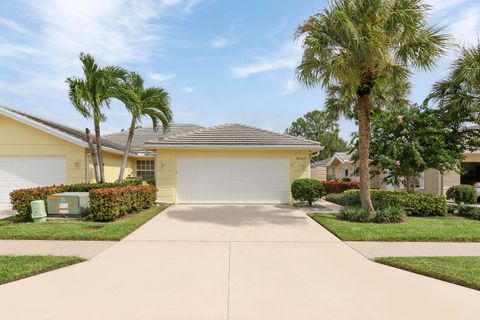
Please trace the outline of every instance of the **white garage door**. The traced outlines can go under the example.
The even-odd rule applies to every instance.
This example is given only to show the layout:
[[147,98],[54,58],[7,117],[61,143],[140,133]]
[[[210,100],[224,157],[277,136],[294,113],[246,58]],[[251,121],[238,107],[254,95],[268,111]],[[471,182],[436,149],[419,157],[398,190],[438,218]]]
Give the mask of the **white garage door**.
[[13,190],[21,188],[26,188],[42,186],[57,185],[66,183],[65,172],[65,158],[49,156],[43,157],[32,157],[0,156],[0,203],[9,203],[9,193]]
[[289,203],[289,158],[252,158],[230,157],[186,157],[177,159],[177,198],[179,203]]

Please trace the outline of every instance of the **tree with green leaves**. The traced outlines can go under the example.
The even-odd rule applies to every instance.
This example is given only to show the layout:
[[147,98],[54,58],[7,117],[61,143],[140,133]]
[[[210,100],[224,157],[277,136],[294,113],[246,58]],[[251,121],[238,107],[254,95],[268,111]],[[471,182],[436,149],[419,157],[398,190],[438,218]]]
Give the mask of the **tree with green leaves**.
[[297,69],[297,78],[308,87],[322,86],[327,92],[326,110],[338,115],[342,114],[358,121],[360,189],[362,207],[369,211],[369,219],[373,220],[376,214],[371,202],[370,191],[369,156],[372,111],[392,106],[399,106],[407,104],[406,98],[410,88],[409,78],[412,72],[411,68],[429,69],[434,66],[435,59],[443,53],[448,39],[439,29],[428,25],[426,20],[430,7],[419,0],[332,0],[329,6],[306,20],[298,27],[294,38],[301,40],[304,50],[302,59]]
[[407,191],[415,191],[415,182],[421,173],[428,169],[435,169],[441,172],[452,171],[461,172],[461,162],[464,158],[464,152],[474,150],[480,146],[480,133],[478,129],[466,126],[469,119],[461,114],[456,117],[450,117],[444,113],[440,109],[430,108],[423,106],[413,105],[408,108],[393,108],[373,115],[370,155],[372,172],[374,175],[384,173],[384,182],[399,186],[402,183]]
[[125,149],[122,160],[118,181],[122,181],[136,127],[140,124],[142,117],[149,117],[152,122],[154,131],[158,130],[161,125],[164,133],[168,131],[170,125],[173,119],[168,92],[162,88],[158,87],[153,87],[145,88],[143,79],[138,73],[130,73],[125,84],[125,90],[130,93],[123,95],[127,98],[123,100],[128,111],[132,117]]
[[339,136],[340,129],[339,128],[338,120],[327,114],[325,111],[315,110],[305,114],[304,116],[294,121],[285,131],[286,134],[319,142],[324,148],[316,155],[311,158],[312,163],[313,162],[330,157],[336,152],[347,151],[348,147],[346,141]]
[[97,182],[105,182],[104,164],[101,139],[100,123],[107,119],[102,109],[110,106],[111,99],[116,98],[121,98],[121,92],[119,88],[126,79],[127,73],[125,69],[115,66],[99,67],[92,55],[81,53],[80,58],[84,75],[84,78],[71,77],[66,80],[69,87],[69,98],[72,104],[79,113],[84,117],[88,119],[93,118],[94,125],[96,150],[93,147],[88,129],[86,131],[91,150],[92,162],[94,166],[95,176]]
[[480,123],[480,42],[475,46],[468,48],[462,47],[460,57],[453,63],[450,74],[444,79],[434,84],[432,91],[425,101],[425,104],[433,103],[447,115],[452,118],[458,117],[458,115],[469,118],[469,122]]

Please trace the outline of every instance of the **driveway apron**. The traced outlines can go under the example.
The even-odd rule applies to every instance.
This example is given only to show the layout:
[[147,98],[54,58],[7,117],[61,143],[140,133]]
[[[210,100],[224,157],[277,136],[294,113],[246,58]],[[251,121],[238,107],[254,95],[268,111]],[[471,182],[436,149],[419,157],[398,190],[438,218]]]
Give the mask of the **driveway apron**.
[[22,280],[0,286],[0,319],[194,319],[273,320],[354,319],[480,319],[480,292],[371,262],[343,243],[300,211],[288,206],[258,205],[178,205],[169,208],[122,241],[89,261]]

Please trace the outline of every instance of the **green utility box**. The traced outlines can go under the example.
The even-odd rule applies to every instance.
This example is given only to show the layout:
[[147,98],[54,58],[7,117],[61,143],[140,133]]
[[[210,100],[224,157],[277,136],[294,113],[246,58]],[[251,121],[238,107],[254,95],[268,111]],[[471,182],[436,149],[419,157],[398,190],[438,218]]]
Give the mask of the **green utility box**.
[[47,220],[47,215],[45,209],[45,204],[43,200],[36,200],[31,202],[31,217],[33,221],[33,222],[37,223],[38,222],[46,222]]
[[80,218],[88,213],[89,203],[89,192],[65,192],[63,193],[53,194],[48,197],[47,205],[48,217],[59,217]]

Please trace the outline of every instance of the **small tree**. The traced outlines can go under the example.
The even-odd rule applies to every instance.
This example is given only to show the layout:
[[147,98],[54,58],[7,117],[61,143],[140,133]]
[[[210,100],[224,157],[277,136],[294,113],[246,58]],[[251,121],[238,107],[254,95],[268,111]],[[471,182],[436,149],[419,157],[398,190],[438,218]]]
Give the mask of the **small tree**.
[[292,196],[295,200],[302,201],[307,201],[310,207],[313,203],[313,202],[318,199],[324,195],[324,189],[322,184],[320,181],[313,179],[299,179],[294,181],[291,188]]
[[468,185],[457,185],[449,188],[446,193],[447,199],[453,199],[458,206],[462,203],[466,203],[470,204],[478,202],[477,201],[477,195],[476,188],[472,186]]
[[339,127],[338,120],[333,117],[324,111],[316,110],[304,114],[304,116],[296,120],[284,131],[287,134],[319,142],[324,148],[318,154],[318,156],[312,156],[311,161],[313,162],[330,157],[336,152],[347,151],[348,147],[346,141],[339,136]]

